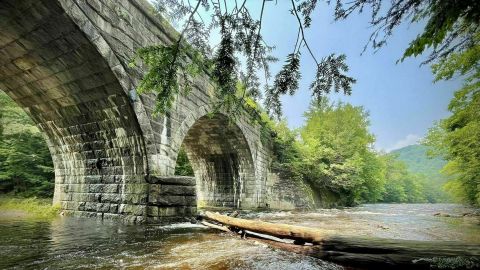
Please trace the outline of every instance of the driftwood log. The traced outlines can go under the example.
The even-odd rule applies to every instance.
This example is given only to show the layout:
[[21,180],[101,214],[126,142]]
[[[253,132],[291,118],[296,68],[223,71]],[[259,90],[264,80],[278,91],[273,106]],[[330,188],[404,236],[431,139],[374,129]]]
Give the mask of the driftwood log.
[[[239,233],[242,237],[252,238],[277,248],[322,259],[343,265],[365,269],[480,269],[480,245],[453,242],[433,241],[418,241],[352,237],[345,237],[328,235],[319,230],[305,227],[236,218],[206,211],[200,216],[205,220],[209,220],[210,222],[202,221],[204,225],[227,232]],[[210,223],[213,222],[220,225]]]

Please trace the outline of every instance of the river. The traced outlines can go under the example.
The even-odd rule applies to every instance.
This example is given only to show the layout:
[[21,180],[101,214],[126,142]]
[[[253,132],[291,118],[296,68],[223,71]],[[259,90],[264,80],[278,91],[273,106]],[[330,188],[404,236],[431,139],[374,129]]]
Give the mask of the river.
[[[0,218],[0,269],[108,269],[112,268],[131,269],[293,269],[344,269],[339,265],[270,248],[264,244],[231,237],[194,224],[182,223],[163,226],[155,225],[126,225],[111,221],[105,221],[67,217],[60,217],[50,222],[34,221],[17,218]],[[473,211],[473,209],[460,205],[450,204],[371,204],[357,207],[338,209],[322,209],[306,212],[283,211],[275,212],[243,212],[242,217],[274,222],[302,225],[321,229],[334,234],[418,240],[452,240],[473,243],[480,243],[480,221],[478,217],[443,217],[433,216],[438,212],[455,215]]]

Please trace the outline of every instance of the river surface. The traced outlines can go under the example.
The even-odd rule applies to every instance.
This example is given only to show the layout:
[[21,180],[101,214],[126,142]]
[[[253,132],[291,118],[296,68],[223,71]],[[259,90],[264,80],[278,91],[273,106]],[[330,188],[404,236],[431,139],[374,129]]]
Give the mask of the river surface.
[[[49,222],[31,221],[20,218],[3,216],[0,220],[0,269],[108,269],[112,268],[129,269],[293,269],[344,269],[340,266],[320,260],[273,249],[261,243],[238,239],[191,223],[181,223],[163,226],[149,225],[126,225],[111,221],[105,221],[68,217],[61,217]],[[333,234],[417,240],[452,240],[480,244],[480,221],[478,217],[439,217],[433,215],[439,212],[457,216],[474,210],[461,205],[449,204],[374,204],[342,209],[320,209],[308,212],[242,212],[242,217],[281,223],[295,224],[317,228]]]

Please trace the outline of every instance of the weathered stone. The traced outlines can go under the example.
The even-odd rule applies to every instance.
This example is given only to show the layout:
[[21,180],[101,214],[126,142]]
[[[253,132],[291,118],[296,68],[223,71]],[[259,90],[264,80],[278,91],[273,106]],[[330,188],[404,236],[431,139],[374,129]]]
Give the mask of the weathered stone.
[[144,194],[146,194],[148,189],[148,184],[146,183],[142,183],[144,184],[129,184],[125,185],[125,189],[122,191],[125,193]]
[[118,209],[118,212],[122,214],[129,214],[133,216],[139,216],[143,215],[146,208],[146,206],[142,205],[135,205],[125,204],[121,204]]
[[120,194],[102,194],[101,198],[101,202],[108,203],[117,203],[121,202],[121,196],[118,195]]
[[157,176],[151,175],[153,176],[149,176],[149,183],[156,184],[174,185],[187,186],[195,186],[196,184],[195,177],[183,176]]
[[152,184],[151,186],[150,184],[150,191],[149,195],[153,197],[156,197],[166,195],[180,195],[195,196],[196,194],[196,187],[194,186],[190,186],[168,185],[156,185]]
[[147,209],[147,214],[148,216],[157,217],[158,215],[158,207],[156,206],[148,206]]
[[[87,0],[64,0],[36,1],[34,7],[15,10],[27,0],[11,1],[0,1],[0,19],[7,30],[0,32],[0,88],[25,110],[46,136],[55,169],[55,201],[72,214],[93,217],[110,218],[114,215],[127,222],[145,222],[144,215],[148,203],[171,208],[157,208],[148,212],[148,216],[173,218],[194,213],[197,196],[201,206],[256,207],[265,206],[271,190],[266,188],[270,148],[261,139],[260,126],[250,121],[248,114],[241,114],[232,124],[222,111],[210,116],[213,111],[213,86],[205,74],[192,79],[195,85],[188,96],[179,96],[168,115],[154,116],[155,98],[153,94],[136,95],[135,90],[146,71],[143,66],[129,68],[129,62],[139,48],[155,44],[172,44],[179,36],[158,14],[154,14],[149,3],[143,0]],[[195,170],[195,177],[174,177],[177,154],[183,145]]]
[[147,200],[147,194],[145,193],[143,194],[124,194],[124,196],[123,203],[134,204],[146,204]]
[[196,204],[196,197],[194,196],[186,196],[168,195],[164,195],[162,196],[154,197],[150,196],[149,199],[149,203],[154,204],[152,205],[167,206],[195,206]]

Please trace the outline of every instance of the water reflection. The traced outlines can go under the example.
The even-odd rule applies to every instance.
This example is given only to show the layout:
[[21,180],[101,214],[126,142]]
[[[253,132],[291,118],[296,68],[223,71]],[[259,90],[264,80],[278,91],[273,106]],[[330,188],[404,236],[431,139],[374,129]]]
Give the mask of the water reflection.
[[[238,239],[209,230],[197,225],[185,223],[166,226],[131,226],[109,221],[60,217],[51,222],[38,222],[16,219],[0,220],[0,268],[27,269],[56,269],[60,268],[77,269],[95,268],[106,269],[113,268],[146,269],[343,269],[339,266],[315,259],[272,249],[260,243]],[[255,218],[276,222],[298,224],[322,229],[332,233],[339,233],[345,235],[355,235],[422,240],[455,240],[480,243],[480,228],[478,218],[445,218],[432,216],[437,212],[457,214],[472,210],[456,205],[366,205],[354,208],[319,210],[306,213],[284,212],[256,212],[244,213],[244,217]]]

